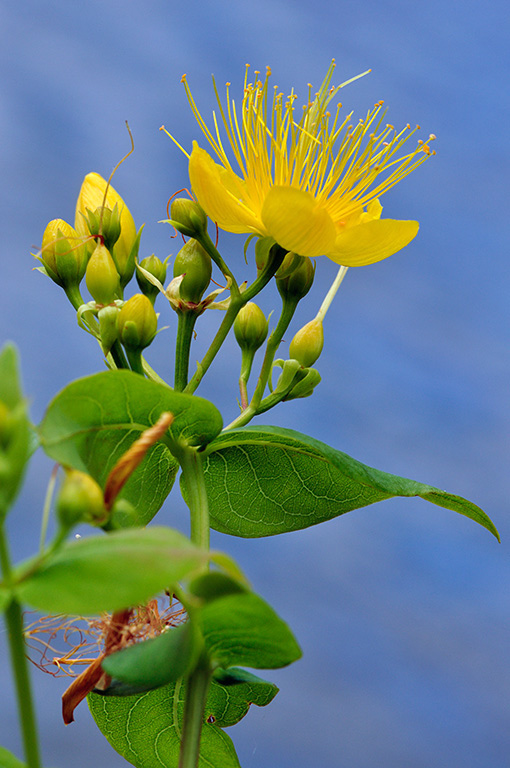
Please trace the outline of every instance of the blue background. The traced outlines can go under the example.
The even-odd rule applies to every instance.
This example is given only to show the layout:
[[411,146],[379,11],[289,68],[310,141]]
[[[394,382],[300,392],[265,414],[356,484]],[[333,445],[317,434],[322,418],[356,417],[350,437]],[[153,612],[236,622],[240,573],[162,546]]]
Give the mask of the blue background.
[[[325,322],[326,346],[318,365],[324,381],[311,399],[280,406],[272,420],[315,436],[369,464],[464,495],[485,508],[501,531],[502,545],[468,519],[418,500],[394,500],[357,511],[324,525],[274,539],[246,541],[215,535],[212,542],[238,558],[255,586],[293,627],[305,654],[294,666],[266,675],[282,687],[270,708],[256,710],[231,731],[243,768],[430,768],[507,768],[510,748],[508,443],[509,439],[508,268],[508,10],[505,2],[344,2],[289,0],[174,2],[93,1],[11,2],[0,3],[0,95],[1,226],[0,337],[14,339],[21,350],[24,380],[36,422],[51,397],[73,378],[103,369],[97,345],[77,327],[72,309],[56,286],[32,269],[30,250],[39,245],[46,222],[58,216],[73,221],[75,200],[84,174],[92,170],[107,175],[129,146],[123,120],[129,119],[137,149],[116,175],[115,184],[139,224],[146,222],[141,255],[176,253],[169,228],[160,224],[168,197],[187,184],[186,160],[158,128],[163,123],[188,147],[199,134],[179,81],[184,71],[205,116],[214,106],[209,74],[240,89],[246,61],[256,68],[273,67],[273,82],[305,99],[308,81],[318,87],[331,58],[337,58],[336,83],[371,67],[374,72],[341,92],[345,108],[361,116],[377,100],[384,98],[392,124],[421,123],[424,135],[437,134],[437,156],[384,197],[385,217],[419,219],[421,233],[406,250],[377,265],[350,270]],[[33,671],[46,766],[125,765],[95,729],[84,704],[78,709],[75,724],[65,728],[59,719],[60,695],[67,683]],[[28,557],[37,548],[41,507],[51,462],[37,454],[10,524],[15,558]],[[216,400],[228,421],[236,415],[237,349],[230,343],[199,392]],[[15,708],[2,633],[0,743],[20,754]],[[337,268],[319,258],[315,286],[303,304],[301,322],[314,316]],[[149,358],[164,375],[171,376],[171,330],[159,335]],[[254,274],[242,261],[242,238],[221,235],[221,251],[243,277]],[[187,530],[186,512],[173,495],[160,515],[161,522]],[[219,318],[211,312],[201,321],[194,357],[199,358]],[[160,299],[163,325],[176,323]],[[264,307],[279,306],[273,292]]]

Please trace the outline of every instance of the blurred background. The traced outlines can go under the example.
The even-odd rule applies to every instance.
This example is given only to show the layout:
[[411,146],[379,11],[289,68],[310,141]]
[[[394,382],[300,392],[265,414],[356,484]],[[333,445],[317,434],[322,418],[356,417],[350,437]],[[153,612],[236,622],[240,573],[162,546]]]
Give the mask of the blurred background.
[[[504,0],[453,2],[290,0],[170,2],[27,0],[0,2],[0,100],[1,223],[0,339],[14,339],[21,352],[24,383],[34,421],[39,422],[50,399],[72,379],[104,369],[97,343],[81,331],[62,291],[31,267],[47,221],[59,217],[73,222],[75,201],[84,175],[91,170],[106,176],[130,147],[124,121],[129,120],[137,148],[113,181],[139,224],[146,222],[140,254],[165,257],[180,247],[169,226],[160,224],[169,197],[188,184],[186,158],[158,128],[163,123],[188,150],[199,133],[179,81],[184,71],[204,117],[213,109],[211,73],[240,100],[245,62],[257,70],[272,66],[273,83],[305,100],[309,81],[318,88],[332,57],[337,59],[336,84],[372,67],[372,73],[340,93],[345,109],[361,117],[378,99],[385,99],[389,121],[399,128],[409,122],[437,135],[437,155],[383,198],[386,217],[420,220],[420,235],[403,251],[380,264],[350,270],[325,321],[326,345],[318,365],[323,381],[310,399],[286,404],[262,419],[308,433],[368,464],[464,495],[485,509],[501,532],[502,544],[465,517],[418,500],[392,500],[354,512],[318,527],[276,538],[246,541],[215,534],[212,543],[239,559],[253,585],[290,624],[303,648],[304,658],[292,667],[267,674],[282,690],[268,709],[254,709],[231,731],[243,768],[453,768],[507,768],[510,748],[509,523],[507,493],[509,435],[508,252],[508,17]],[[74,724],[65,728],[60,719],[60,696],[68,683],[32,669],[45,766],[125,766],[96,729],[84,704],[79,707]],[[9,525],[15,559],[27,557],[37,549],[42,502],[52,462],[37,453]],[[227,424],[237,413],[238,350],[230,342],[198,392],[218,404]],[[22,756],[4,632],[0,633],[0,743]],[[336,272],[336,265],[318,258],[315,283],[291,332],[313,317]],[[253,264],[243,265],[243,237],[220,235],[220,251],[241,278],[253,277]],[[159,334],[147,357],[164,376],[172,375],[172,330]],[[187,515],[177,495],[171,496],[157,519],[187,532]],[[211,311],[200,321],[192,359],[199,359],[220,318]],[[160,298],[161,324],[175,326],[175,316]],[[272,289],[262,304],[267,311],[280,305]]]

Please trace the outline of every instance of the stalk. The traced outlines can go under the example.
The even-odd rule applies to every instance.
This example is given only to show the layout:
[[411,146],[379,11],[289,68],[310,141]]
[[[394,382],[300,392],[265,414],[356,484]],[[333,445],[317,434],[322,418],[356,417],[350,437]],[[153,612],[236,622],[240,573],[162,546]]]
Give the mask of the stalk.
[[[5,612],[5,620],[18,705],[18,709],[27,768],[41,768],[41,762],[33,701],[27,660],[24,652],[25,644],[23,629],[23,620],[21,607],[17,600],[13,598]],[[0,559],[5,585],[10,586],[12,575],[10,559],[4,528],[0,525]]]
[[[207,655],[204,650],[197,665],[187,681],[180,755],[179,768],[197,768],[199,760],[201,734],[207,694],[211,677],[210,663]],[[186,488],[187,502],[190,510],[191,528],[191,539],[194,544],[204,549],[209,549],[210,530],[209,521],[209,511],[201,456],[195,448],[184,448],[179,457]]]

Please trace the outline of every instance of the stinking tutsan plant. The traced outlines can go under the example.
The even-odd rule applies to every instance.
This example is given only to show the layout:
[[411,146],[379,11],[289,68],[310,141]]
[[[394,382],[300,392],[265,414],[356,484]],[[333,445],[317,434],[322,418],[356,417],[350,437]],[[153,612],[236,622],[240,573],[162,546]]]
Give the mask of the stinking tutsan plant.
[[[499,537],[489,517],[475,504],[443,490],[371,468],[311,436],[274,426],[262,426],[259,417],[289,400],[320,396],[320,355],[335,340],[325,316],[349,268],[364,268],[403,249],[417,236],[418,222],[383,218],[381,197],[431,157],[433,135],[417,140],[409,124],[400,131],[387,122],[382,101],[357,120],[335,101],[344,84],[333,87],[334,62],[316,94],[310,87],[301,109],[294,91],[287,97],[270,86],[271,73],[245,72],[240,101],[235,101],[229,84],[223,100],[214,84],[218,107],[210,123],[201,115],[185,76],[182,82],[200,130],[195,141],[176,142],[189,159],[190,196],[172,200],[167,220],[183,239],[171,261],[143,251],[141,229],[109,179],[89,172],[79,191],[73,224],[54,218],[43,233],[37,268],[66,293],[80,327],[98,342],[98,373],[70,382],[49,404],[42,422],[32,429],[20,383],[16,351],[8,344],[0,354],[0,606],[5,615],[25,753],[23,763],[0,747],[0,763],[11,768],[42,768],[24,641],[30,641],[32,660],[42,668],[68,674],[73,679],[63,697],[63,720],[71,724],[85,698],[96,724],[116,751],[137,768],[240,768],[233,743],[225,729],[247,715],[250,705],[267,706],[279,691],[273,683],[248,670],[269,670],[289,665],[301,656],[298,637],[246,580],[241,567],[227,553],[210,550],[210,529],[236,536],[260,538],[296,531],[393,496],[418,497],[468,517]],[[39,551],[31,560],[12,566],[5,523],[22,481],[24,469],[36,444],[61,468],[52,473],[45,501]],[[197,392],[205,375],[223,374],[218,355],[230,333],[239,345],[239,378],[229,417]],[[190,535],[152,523],[180,474],[180,488],[190,514]],[[339,265],[337,277],[312,318],[300,308],[326,258]],[[150,346],[161,328],[160,315],[171,330],[165,336],[174,340],[174,378],[165,382]],[[213,228],[243,235],[244,255],[225,261],[211,235]],[[213,328],[211,344],[197,364],[191,355],[197,328]],[[23,605],[42,612],[45,617],[24,628]],[[267,316],[257,302],[261,293],[272,296],[273,310]],[[55,536],[48,541],[48,520],[55,513]],[[91,535],[74,536],[77,525],[92,527]],[[58,650],[59,632],[72,643]]]

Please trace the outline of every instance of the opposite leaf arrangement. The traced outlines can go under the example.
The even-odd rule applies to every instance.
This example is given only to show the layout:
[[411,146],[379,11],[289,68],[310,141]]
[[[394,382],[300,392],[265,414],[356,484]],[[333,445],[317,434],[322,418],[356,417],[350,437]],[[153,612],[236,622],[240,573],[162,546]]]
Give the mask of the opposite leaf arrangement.
[[[39,445],[62,469],[63,478],[55,502],[56,536],[45,542],[56,472],[52,476],[44,510],[40,550],[30,561],[14,567],[10,560],[4,522],[18,492],[34,440],[20,384],[14,347],[7,345],[0,356],[0,604],[7,626],[25,750],[24,764],[0,747],[0,764],[9,768],[41,768],[24,641],[51,631],[51,640],[75,622],[87,628],[85,635],[99,637],[100,649],[63,695],[63,718],[70,723],[76,706],[86,698],[97,725],[114,748],[136,768],[237,768],[239,764],[232,741],[224,730],[245,716],[251,704],[268,705],[278,688],[246,669],[273,669],[293,663],[302,653],[289,627],[248,584],[239,566],[226,554],[209,550],[210,528],[239,537],[263,537],[305,528],[394,496],[416,496],[467,516],[498,536],[489,517],[471,502],[436,488],[373,469],[311,437],[287,429],[248,423],[285,400],[312,396],[321,378],[314,366],[324,346],[323,319],[348,269],[382,260],[407,245],[417,235],[418,222],[382,219],[379,197],[434,153],[422,140],[411,150],[403,149],[416,130],[385,125],[382,101],[356,123],[329,107],[342,86],[332,87],[333,62],[320,88],[296,115],[294,92],[286,99],[255,71],[253,83],[246,68],[242,102],[238,108],[227,87],[226,103],[219,96],[213,131],[208,128],[183,77],[188,100],[209,146],[208,152],[195,142],[188,156],[192,198],[172,200],[168,222],[187,239],[173,261],[173,278],[165,288],[167,264],[153,255],[139,260],[140,236],[128,207],[109,183],[96,173],[87,174],[78,197],[74,227],[59,218],[47,224],[38,258],[41,271],[63,289],[77,313],[79,325],[98,340],[109,370],[70,383],[51,403],[35,433]],[[240,348],[239,415],[226,428],[216,405],[194,394],[232,328]],[[299,304],[314,282],[315,258],[325,255],[341,267],[316,316],[293,335],[287,360],[275,357]],[[161,292],[177,316],[174,383],[170,387],[147,362],[143,354],[156,335],[159,320],[153,305]],[[257,274],[252,284],[240,283],[208,234],[208,218],[224,231],[248,234],[245,256],[253,239]],[[170,493],[179,470],[182,493],[190,512],[191,537],[168,528],[149,525]],[[189,360],[195,324],[211,308],[224,313],[208,350],[190,377]],[[275,280],[282,307],[273,328],[253,299]],[[72,673],[86,642],[53,662]],[[22,604],[50,614],[24,630]],[[75,539],[69,534],[83,522],[102,529],[99,534]],[[257,350],[265,348],[251,396],[248,386]],[[123,293],[135,274],[141,292],[126,299]],[[214,274],[223,286],[205,295]],[[80,289],[84,278],[91,300],[84,300]]]

